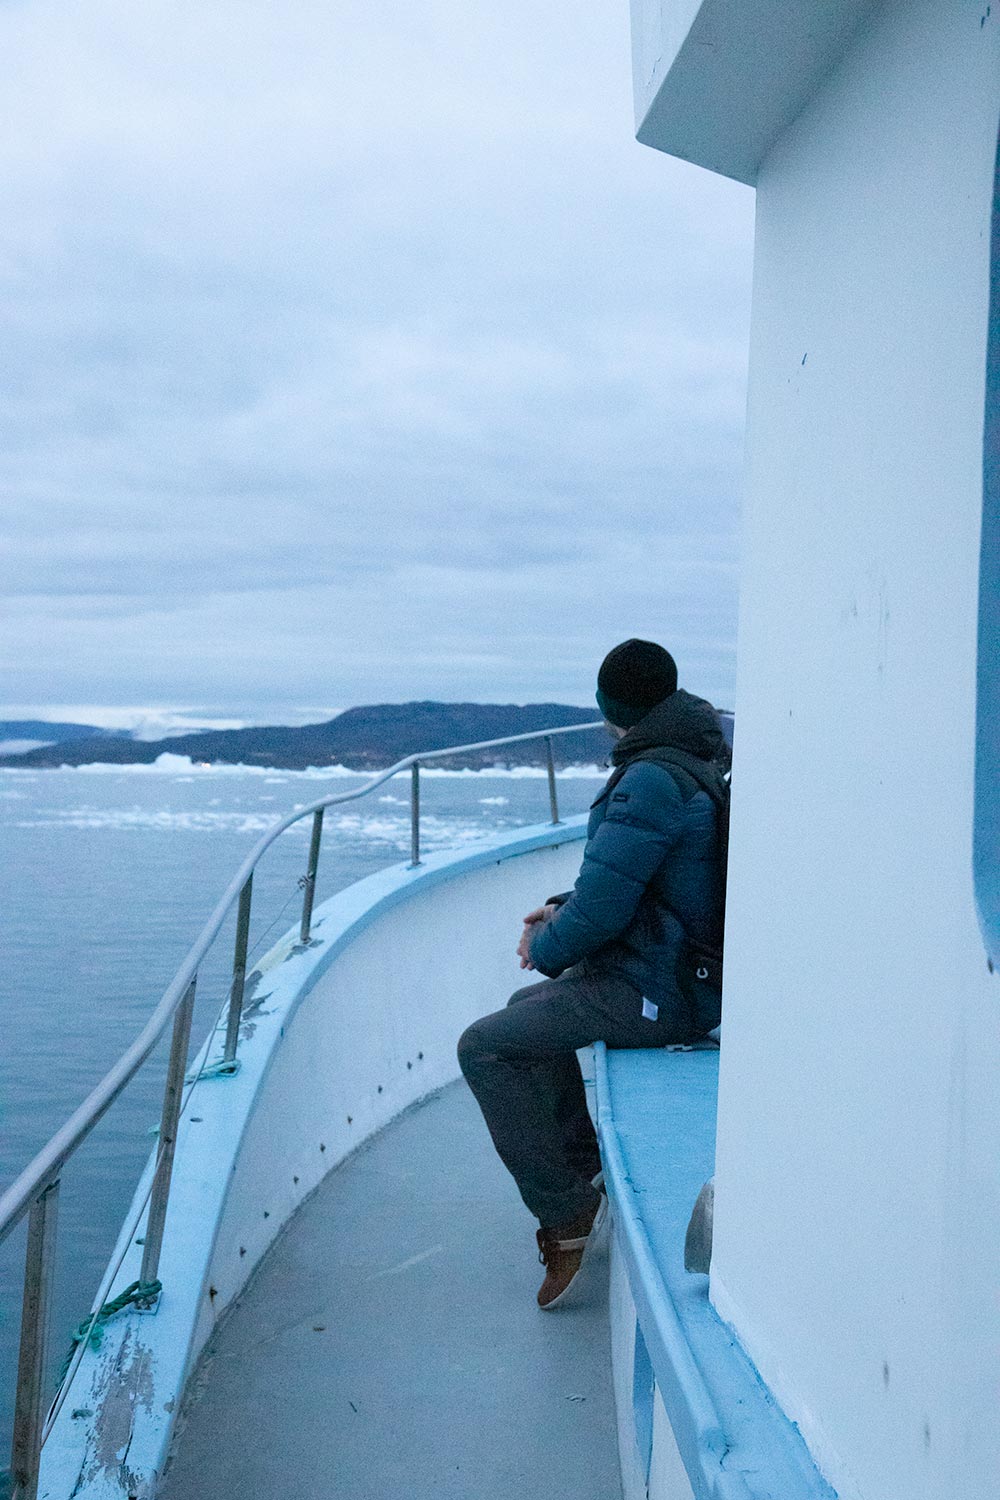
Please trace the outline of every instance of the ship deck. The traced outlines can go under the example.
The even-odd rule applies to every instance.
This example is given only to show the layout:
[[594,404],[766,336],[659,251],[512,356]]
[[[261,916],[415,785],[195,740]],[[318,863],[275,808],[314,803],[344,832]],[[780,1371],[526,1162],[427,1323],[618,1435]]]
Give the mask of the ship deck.
[[576,1500],[617,1500],[621,1494],[611,1376],[605,1258],[595,1259],[576,1303],[542,1314],[534,1303],[540,1278],[531,1220],[493,1149],[473,1098],[461,1082],[413,1106],[334,1169],[296,1213],[214,1333],[191,1385],[169,1468],[158,1494],[168,1500],[211,1494],[214,1500],[244,1500],[293,1490],[299,1500],[418,1500],[422,1496],[500,1500],[538,1493],[572,1494]]

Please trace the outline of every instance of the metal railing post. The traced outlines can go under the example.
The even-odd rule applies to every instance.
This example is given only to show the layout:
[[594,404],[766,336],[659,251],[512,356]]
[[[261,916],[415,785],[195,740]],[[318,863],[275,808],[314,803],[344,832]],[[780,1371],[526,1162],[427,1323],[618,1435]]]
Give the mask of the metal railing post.
[[191,981],[175,1015],[163,1102],[158,1142],[158,1159],[151,1193],[140,1278],[144,1283],[156,1280],[165,1224],[190,1037],[196,985],[196,975]]
[[23,1291],[22,1317],[11,1464],[14,1500],[36,1500],[38,1481],[44,1411],[43,1395],[54,1272],[59,1182],[57,1178],[35,1199],[30,1210]]
[[546,735],[545,739],[551,818],[552,824],[559,824],[560,820],[558,806],[556,777],[551,737]]
[[321,808],[314,813],[307,871],[304,881],[304,893],[303,908],[300,932],[300,942],[304,944],[309,942],[319,856],[324,814],[324,810]]
[[411,768],[411,868],[420,865],[420,801],[419,762],[414,762]]
[[228,1064],[235,1062],[242,1011],[246,972],[253,876],[251,872],[241,890],[238,907],[233,970],[223,1063]]

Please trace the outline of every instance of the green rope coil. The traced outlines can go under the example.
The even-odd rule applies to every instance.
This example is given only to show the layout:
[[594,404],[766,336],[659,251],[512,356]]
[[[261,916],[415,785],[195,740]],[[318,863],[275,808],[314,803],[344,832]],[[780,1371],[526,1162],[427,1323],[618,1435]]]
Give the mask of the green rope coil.
[[193,1084],[202,1079],[207,1079],[233,1076],[239,1071],[241,1065],[238,1059],[230,1061],[220,1060],[212,1063],[208,1063],[197,1073],[188,1076],[185,1080],[185,1084]]
[[91,1315],[80,1323],[71,1335],[71,1342],[58,1376],[57,1388],[62,1387],[77,1347],[86,1339],[89,1348],[96,1351],[102,1343],[105,1323],[129,1305],[145,1306],[156,1300],[162,1289],[162,1283],[158,1280],[147,1282],[136,1280],[127,1287],[115,1298],[103,1304],[96,1316]]

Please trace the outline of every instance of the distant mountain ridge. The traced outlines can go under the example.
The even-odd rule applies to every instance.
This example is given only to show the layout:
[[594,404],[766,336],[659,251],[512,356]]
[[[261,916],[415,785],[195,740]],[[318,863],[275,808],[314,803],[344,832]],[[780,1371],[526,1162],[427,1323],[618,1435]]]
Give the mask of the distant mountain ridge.
[[0,720],[0,741],[13,740],[30,740],[54,743],[111,736],[128,737],[128,731],[103,729],[93,725],[39,720]]
[[[357,771],[379,770],[417,752],[597,720],[599,710],[561,704],[504,705],[423,701],[400,704],[383,704],[352,708],[327,722],[296,727],[261,726],[235,730],[210,730],[143,741],[101,730],[82,738],[73,737],[17,755],[0,755],[0,766],[46,768],[92,764],[151,764],[164,752],[194,760],[287,769],[341,765]],[[552,743],[556,765],[604,763],[613,743],[606,729],[556,737]],[[545,742],[541,740],[437,761],[439,765],[477,768],[489,765],[531,766],[545,764]]]

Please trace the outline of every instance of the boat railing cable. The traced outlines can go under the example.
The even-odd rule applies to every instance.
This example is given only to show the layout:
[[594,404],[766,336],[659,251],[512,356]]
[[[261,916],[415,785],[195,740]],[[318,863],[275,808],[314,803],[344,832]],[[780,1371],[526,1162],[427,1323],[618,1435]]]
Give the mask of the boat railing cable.
[[[0,1197],[0,1243],[29,1215],[11,1465],[12,1500],[36,1500],[41,1447],[51,1429],[58,1407],[46,1417],[45,1389],[49,1321],[52,1304],[60,1175],[65,1165],[147,1060],[172,1020],[173,1027],[155,1162],[147,1195],[148,1213],[138,1295],[154,1300],[158,1290],[157,1273],[169,1199],[175,1141],[180,1117],[199,1075],[184,1090],[195,990],[199,968],[233,906],[237,902],[236,936],[222,1060],[211,1068],[214,1075],[236,1072],[247,965],[254,870],[265,853],[286,830],[309,816],[313,819],[306,873],[299,881],[302,897],[299,941],[309,943],[325,809],[365,797],[399,773],[410,770],[411,869],[420,866],[420,769],[423,764],[532,741],[544,740],[551,821],[560,824],[552,738],[602,728],[600,720],[414,753],[373,776],[361,787],[323,797],[281,818],[262,834],[233,877],[142,1030],[99,1083]],[[105,1276],[91,1316],[83,1325],[60,1392],[63,1400],[97,1322],[106,1311],[103,1303],[117,1271]]]

